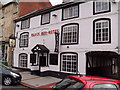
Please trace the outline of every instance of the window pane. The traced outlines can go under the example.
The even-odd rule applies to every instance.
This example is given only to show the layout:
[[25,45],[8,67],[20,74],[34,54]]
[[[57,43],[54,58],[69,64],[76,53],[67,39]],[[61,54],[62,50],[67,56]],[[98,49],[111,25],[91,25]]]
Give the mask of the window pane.
[[68,26],[64,26],[63,29],[62,34],[63,32],[62,37],[62,44],[68,44],[77,43],[78,39],[78,25],[66,25]]
[[29,34],[28,33],[24,33],[20,35],[20,47],[27,47],[28,45],[28,40]]
[[21,28],[24,29],[29,28],[30,24],[30,20],[28,19],[25,20],[21,22],[22,24]]
[[77,71],[77,55],[75,54],[71,54],[67,53],[69,54],[63,54],[62,57],[62,61],[61,59],[62,63],[62,71],[71,72],[72,72],[76,73]]
[[102,20],[95,22],[95,42],[108,42],[109,40],[109,28],[110,30],[109,25],[109,21],[107,20]]
[[78,15],[78,11],[79,13],[78,9],[78,5],[75,5],[77,6],[73,6],[68,8],[63,9],[63,19],[72,18],[73,17],[77,17]]
[[95,13],[106,11],[110,10],[109,9],[109,0],[98,0],[100,1],[96,1],[95,4]]
[[42,24],[46,24],[50,22],[50,13],[46,13],[48,14],[43,14],[42,17]]
[[19,57],[19,66],[22,67],[27,67],[27,54],[20,54]]

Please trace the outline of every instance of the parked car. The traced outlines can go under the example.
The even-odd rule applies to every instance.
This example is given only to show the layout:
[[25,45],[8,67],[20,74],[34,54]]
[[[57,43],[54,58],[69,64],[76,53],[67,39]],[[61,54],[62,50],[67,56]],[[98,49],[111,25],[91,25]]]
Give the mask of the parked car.
[[12,85],[14,85],[20,83],[22,78],[20,74],[13,71],[13,70],[6,66],[2,64],[0,64],[0,79],[2,83],[0,83],[7,86]]
[[70,90],[68,89],[72,90],[70,89],[75,90],[87,90],[85,89],[90,90],[88,89],[93,90],[97,90],[95,89],[102,90],[100,89],[105,90],[103,89],[107,90],[106,89],[114,90],[118,90],[120,89],[119,85],[120,87],[120,80],[106,78],[102,77],[92,76],[68,76],[68,77],[57,83],[52,87],[53,89],[54,90],[62,90],[60,89],[65,90]]

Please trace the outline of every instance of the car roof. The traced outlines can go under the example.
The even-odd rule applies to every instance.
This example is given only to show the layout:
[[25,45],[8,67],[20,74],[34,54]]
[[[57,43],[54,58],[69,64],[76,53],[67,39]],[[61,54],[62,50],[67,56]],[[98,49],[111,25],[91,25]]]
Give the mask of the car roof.
[[105,81],[110,82],[120,83],[120,80],[112,79],[103,77],[93,76],[82,76],[76,75],[74,76],[68,76],[68,78],[72,78],[79,81],[83,82],[85,84],[90,81],[90,82],[94,81],[92,82],[102,82],[100,81],[105,82],[107,82]]

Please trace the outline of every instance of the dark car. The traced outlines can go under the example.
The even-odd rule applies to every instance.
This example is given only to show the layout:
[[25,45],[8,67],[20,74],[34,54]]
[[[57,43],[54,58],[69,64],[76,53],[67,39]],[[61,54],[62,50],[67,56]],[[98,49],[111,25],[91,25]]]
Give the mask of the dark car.
[[70,89],[75,90],[87,90],[85,89],[90,90],[104,90],[108,89],[113,90],[118,90],[120,89],[119,85],[120,87],[120,80],[106,78],[102,77],[90,76],[68,76],[68,77],[59,82],[52,87],[53,89],[54,90],[72,90]]
[[2,64],[0,64],[0,79],[2,83],[0,83],[7,86],[12,85],[14,85],[20,83],[22,78],[20,74],[13,71],[13,70],[6,66]]

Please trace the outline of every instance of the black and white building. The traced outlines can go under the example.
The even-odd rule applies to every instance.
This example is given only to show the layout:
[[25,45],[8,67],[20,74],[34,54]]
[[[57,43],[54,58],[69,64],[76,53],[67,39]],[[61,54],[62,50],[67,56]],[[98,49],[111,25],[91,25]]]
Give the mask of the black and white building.
[[16,44],[14,50],[14,58],[13,67],[15,67],[23,69],[30,69],[33,73],[37,72],[38,74],[45,75],[50,75],[58,77],[62,77],[68,74],[77,74],[79,73],[85,75],[94,75],[111,77],[116,78],[120,78],[119,76],[120,72],[120,53],[119,55],[120,49],[120,27],[119,23],[120,15],[120,6],[119,2],[101,2],[101,0],[97,1],[79,2],[71,2],[65,3],[58,5],[42,10],[35,11],[16,20],[15,19],[16,25],[15,30]]

